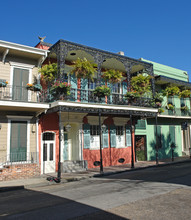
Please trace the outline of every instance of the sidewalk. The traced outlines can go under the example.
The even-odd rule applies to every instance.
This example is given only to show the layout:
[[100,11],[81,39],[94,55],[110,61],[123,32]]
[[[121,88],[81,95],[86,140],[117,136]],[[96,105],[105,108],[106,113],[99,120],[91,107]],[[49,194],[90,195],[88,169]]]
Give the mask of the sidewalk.
[[[156,167],[156,162],[154,161],[141,161],[135,163],[135,168],[131,168],[131,165],[129,164],[120,165],[116,166],[104,167],[104,173],[102,174],[99,173],[99,166],[98,168],[90,169],[82,173],[62,173],[61,180],[61,184],[68,182],[74,181],[78,181],[84,179],[95,177],[105,176],[117,173],[132,171],[149,168],[150,167]],[[7,181],[1,181],[0,184],[0,192],[9,191],[19,189],[28,188],[32,188],[51,185],[54,184],[58,184],[53,181],[47,181],[47,177],[50,177],[50,175],[46,175],[44,174],[43,176],[26,179],[23,179]],[[173,163],[170,159],[159,161],[159,165],[157,166],[163,166],[180,163],[191,162],[190,158],[187,156],[179,158],[175,158]],[[56,177],[58,173],[53,173],[55,174],[51,174],[51,176]]]

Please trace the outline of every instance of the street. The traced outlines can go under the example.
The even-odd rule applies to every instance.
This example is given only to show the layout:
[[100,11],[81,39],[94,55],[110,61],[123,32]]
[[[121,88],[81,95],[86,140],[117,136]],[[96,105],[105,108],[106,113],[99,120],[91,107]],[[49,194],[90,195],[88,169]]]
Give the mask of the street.
[[31,189],[26,189],[0,193],[0,218],[11,219],[180,219],[191,219],[190,209],[191,199],[191,163],[183,163],[174,165],[161,167],[152,168],[136,171],[126,172],[119,174],[97,178],[86,179],[81,181],[68,183],[59,185],[53,185]]

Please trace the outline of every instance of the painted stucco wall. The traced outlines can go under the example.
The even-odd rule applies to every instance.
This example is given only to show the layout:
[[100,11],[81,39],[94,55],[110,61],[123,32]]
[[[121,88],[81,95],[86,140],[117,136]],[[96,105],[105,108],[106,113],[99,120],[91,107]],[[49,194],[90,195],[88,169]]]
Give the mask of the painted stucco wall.
[[171,78],[180,80],[184,81],[188,81],[188,73],[186,71],[175,68],[165,65],[161,64],[148,60],[144,59],[145,58],[140,58],[140,60],[147,62],[154,64],[153,65],[154,74],[159,75],[166,76]]

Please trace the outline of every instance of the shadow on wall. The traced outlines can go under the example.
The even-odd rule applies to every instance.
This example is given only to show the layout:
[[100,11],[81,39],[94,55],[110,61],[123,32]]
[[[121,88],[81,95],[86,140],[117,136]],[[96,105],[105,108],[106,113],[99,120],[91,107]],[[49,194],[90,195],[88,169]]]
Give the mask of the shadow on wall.
[[[161,142],[159,137],[158,144],[158,150],[159,160],[170,158],[172,158],[172,150],[171,145],[173,142],[171,138],[170,133],[167,133],[169,134],[165,137],[162,133],[161,138]],[[150,142],[151,149],[148,153],[150,160],[156,160],[156,140],[154,140]],[[178,149],[176,148],[178,148],[175,144],[174,153],[174,157],[176,157],[180,156],[177,151]]]

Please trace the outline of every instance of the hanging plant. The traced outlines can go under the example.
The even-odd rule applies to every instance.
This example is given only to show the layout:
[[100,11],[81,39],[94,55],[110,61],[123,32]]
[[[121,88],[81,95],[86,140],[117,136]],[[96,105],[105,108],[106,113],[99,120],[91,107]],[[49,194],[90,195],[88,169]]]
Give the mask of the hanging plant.
[[191,91],[189,90],[184,90],[180,92],[179,95],[180,98],[189,98],[191,94]]
[[96,87],[94,91],[93,90],[94,95],[98,97],[102,97],[109,96],[111,93],[111,91],[109,87],[105,86],[100,86]]
[[141,97],[140,93],[136,92],[138,91],[133,91],[133,90],[129,92],[128,92],[124,95],[126,99],[127,98],[129,100],[133,100],[137,98],[140,98]]
[[41,91],[42,90],[42,86],[39,84],[34,84],[28,83],[26,86],[27,89],[33,91]]
[[138,75],[131,78],[131,88],[141,94],[143,94],[150,91],[151,89],[151,84],[150,79],[151,81],[151,76],[145,76],[141,74]]
[[164,109],[163,108],[159,108],[158,111],[159,114],[164,113]]
[[168,86],[170,87],[165,87],[167,88],[163,91],[163,95],[169,97],[170,96],[179,95],[180,91],[180,89],[176,86]]
[[159,102],[162,103],[164,98],[163,97],[162,93],[160,93],[156,92],[154,98],[155,103]]
[[109,82],[112,83],[112,84],[121,82],[123,76],[121,71],[112,69],[110,69],[105,72],[104,73],[102,76],[102,77],[104,80]]
[[72,67],[73,67],[71,71],[70,72],[71,74],[75,74],[76,77],[79,78],[93,79],[94,76],[96,72],[96,69],[97,65],[93,63],[92,63],[85,58],[83,59],[78,58],[75,62],[74,60]]
[[53,93],[59,94],[70,95],[71,86],[72,85],[65,82],[60,82],[58,79],[51,87],[50,92]]
[[169,103],[169,105],[168,103],[166,107],[168,110],[172,110],[172,112],[175,108],[173,104]]
[[8,83],[7,81],[0,81],[0,87],[6,87]]
[[189,109],[187,105],[183,105],[185,106],[181,106],[181,111],[187,112]]
[[43,67],[39,69],[39,73],[41,73],[43,80],[45,80],[46,83],[52,82],[56,79],[57,75],[57,63],[50,63],[43,66]]

